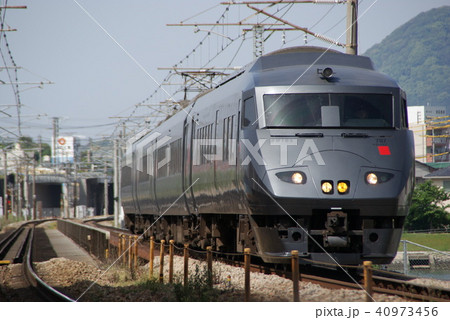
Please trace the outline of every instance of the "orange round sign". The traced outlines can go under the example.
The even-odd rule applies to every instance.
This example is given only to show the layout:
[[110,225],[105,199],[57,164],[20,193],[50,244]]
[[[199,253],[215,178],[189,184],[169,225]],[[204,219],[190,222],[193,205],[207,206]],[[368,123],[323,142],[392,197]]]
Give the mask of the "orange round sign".
[[58,142],[60,145],[64,145],[66,142],[66,140],[64,138],[60,138],[59,140],[58,138]]

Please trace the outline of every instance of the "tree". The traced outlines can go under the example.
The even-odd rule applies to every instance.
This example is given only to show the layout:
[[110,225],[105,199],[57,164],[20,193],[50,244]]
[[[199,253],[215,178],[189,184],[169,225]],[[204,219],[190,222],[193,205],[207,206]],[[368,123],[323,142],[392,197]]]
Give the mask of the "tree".
[[443,6],[420,14],[395,30],[380,43],[373,46],[362,55],[370,56],[375,65],[376,69],[388,75],[397,81],[402,88],[406,91],[409,105],[425,105],[429,103],[436,106],[450,106],[450,92],[447,77],[450,71],[450,44],[448,40],[450,32],[449,22],[450,14],[450,6]]
[[41,159],[39,159],[39,151],[36,150],[40,148],[41,148],[41,152],[42,156],[49,155],[51,155],[51,146],[45,143],[38,144],[40,143],[35,143],[31,137],[21,136],[18,141],[22,149],[26,150],[35,149],[34,155],[34,159],[37,161],[41,161]]
[[417,185],[413,193],[412,203],[409,214],[406,219],[405,225],[405,229],[410,230],[423,230],[443,227],[445,225],[450,223],[449,213],[445,209],[450,207],[450,205],[445,205],[443,201],[450,200],[450,194],[440,187],[433,185],[431,181],[429,180],[424,183]]

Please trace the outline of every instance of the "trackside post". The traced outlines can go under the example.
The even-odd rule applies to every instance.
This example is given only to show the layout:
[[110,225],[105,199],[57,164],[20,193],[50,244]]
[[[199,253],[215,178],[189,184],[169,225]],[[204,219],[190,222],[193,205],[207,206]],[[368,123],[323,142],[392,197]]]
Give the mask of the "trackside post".
[[159,277],[159,282],[162,283],[163,283],[163,277],[164,259],[164,248],[165,240],[161,240],[160,245],[160,260]]
[[189,255],[188,248],[189,244],[185,243],[187,244],[184,244],[184,287],[187,287],[188,285],[188,271]]
[[245,277],[245,295],[244,300],[245,302],[249,302],[250,300],[250,248],[245,248],[244,251],[244,257]]
[[294,302],[298,302],[300,301],[299,292],[299,273],[298,254],[298,250],[292,250],[291,253],[292,272],[293,290],[293,298]]
[[153,276],[154,258],[154,247],[155,245],[154,240],[154,236],[151,236],[150,239],[150,246],[149,263],[149,280],[151,280]]
[[170,244],[169,249],[169,283],[172,283],[173,281],[173,265],[174,247],[174,240],[170,240],[169,243]]
[[364,261],[363,265],[364,271],[364,288],[366,293],[365,300],[367,302],[372,302],[373,300],[372,296],[373,294],[373,289],[372,285],[373,281],[372,276],[372,262],[370,261]]
[[206,248],[207,252],[207,264],[208,280],[208,284],[211,288],[213,286],[212,271],[212,248],[213,247],[209,246]]

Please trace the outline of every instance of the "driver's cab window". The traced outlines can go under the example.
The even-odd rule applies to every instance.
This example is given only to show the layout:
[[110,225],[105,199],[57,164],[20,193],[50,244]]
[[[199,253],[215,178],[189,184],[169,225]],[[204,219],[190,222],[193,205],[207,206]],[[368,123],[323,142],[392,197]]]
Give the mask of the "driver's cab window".
[[257,119],[256,114],[256,110],[255,101],[254,97],[247,98],[249,99],[244,100],[243,106],[242,119],[242,128],[250,127],[255,125]]

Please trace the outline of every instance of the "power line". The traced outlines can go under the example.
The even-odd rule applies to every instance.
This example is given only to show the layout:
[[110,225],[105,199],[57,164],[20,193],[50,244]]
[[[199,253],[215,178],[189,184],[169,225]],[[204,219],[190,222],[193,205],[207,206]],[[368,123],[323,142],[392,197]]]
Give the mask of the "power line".
[[[0,43],[0,54],[4,63],[5,68],[15,97],[17,109],[18,123],[18,136],[22,136],[21,127],[21,102],[19,89],[18,72],[17,73],[18,67],[13,57],[7,40],[6,33],[4,27],[5,23],[6,11],[8,9],[26,9],[26,6],[8,6],[8,0],[5,0],[5,5],[0,8]],[[12,79],[6,59],[2,49],[1,50],[2,39],[2,35],[4,40],[7,51],[8,54],[13,67],[15,78],[15,84]],[[1,15],[1,10],[3,10],[3,15]]]

